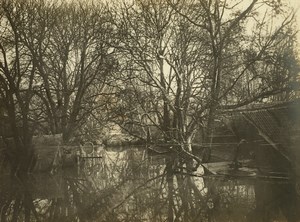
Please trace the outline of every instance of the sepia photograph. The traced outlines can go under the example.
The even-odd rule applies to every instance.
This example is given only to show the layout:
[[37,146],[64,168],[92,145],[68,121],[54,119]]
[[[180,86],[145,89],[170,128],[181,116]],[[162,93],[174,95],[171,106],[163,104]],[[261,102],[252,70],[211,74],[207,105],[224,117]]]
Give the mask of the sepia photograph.
[[0,222],[300,222],[300,0],[0,0]]

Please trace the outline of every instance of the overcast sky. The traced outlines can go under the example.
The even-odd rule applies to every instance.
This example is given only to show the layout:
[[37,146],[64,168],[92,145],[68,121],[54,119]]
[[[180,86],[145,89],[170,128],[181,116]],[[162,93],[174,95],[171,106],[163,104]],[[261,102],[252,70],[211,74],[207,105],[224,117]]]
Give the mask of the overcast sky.
[[298,27],[300,27],[300,0],[289,0],[291,4],[291,7],[292,5],[294,9],[297,10],[297,15]]
[[[288,0],[286,1],[290,1],[291,6],[292,6],[297,13],[296,12],[297,25],[299,31],[300,29],[300,0]],[[300,52],[300,31],[298,34],[298,48]]]

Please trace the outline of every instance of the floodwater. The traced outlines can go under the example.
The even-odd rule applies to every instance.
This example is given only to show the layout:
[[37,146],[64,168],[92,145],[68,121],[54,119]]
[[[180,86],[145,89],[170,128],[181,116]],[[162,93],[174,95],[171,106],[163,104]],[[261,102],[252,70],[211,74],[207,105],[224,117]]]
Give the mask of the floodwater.
[[0,177],[0,221],[47,221],[56,222],[73,221],[135,222],[192,221],[196,222],[201,221],[240,222],[253,221],[300,221],[297,214],[298,204],[297,198],[292,191],[292,184],[284,183],[272,183],[268,181],[259,181],[205,176],[201,166],[196,172],[188,173],[183,170],[175,171],[171,174],[165,170],[169,160],[169,156],[149,156],[143,149],[133,148],[128,148],[123,150],[102,149],[97,154],[103,158],[88,158],[73,167],[68,167],[53,173],[37,173],[18,178],[4,175]]

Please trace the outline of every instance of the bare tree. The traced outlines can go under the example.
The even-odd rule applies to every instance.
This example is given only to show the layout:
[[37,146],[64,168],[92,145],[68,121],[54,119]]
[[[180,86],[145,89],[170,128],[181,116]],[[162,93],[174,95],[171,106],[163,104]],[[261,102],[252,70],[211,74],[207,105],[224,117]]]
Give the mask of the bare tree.
[[[241,3],[231,3],[224,1],[169,1],[170,4],[179,14],[204,33],[207,48],[205,58],[207,66],[204,70],[207,74],[209,81],[209,87],[205,89],[209,94],[205,99],[204,111],[207,112],[205,119],[206,142],[209,142],[214,130],[214,122],[219,110],[230,108],[235,108],[265,99],[280,94],[292,91],[290,83],[294,81],[299,71],[294,47],[295,37],[295,31],[292,31],[294,19],[293,14],[284,12],[284,6],[273,1],[263,1],[253,0],[246,5]],[[290,61],[293,65],[285,63],[279,58],[285,54],[289,54]],[[184,11],[184,5],[192,5],[188,11]],[[206,162],[209,158],[209,149],[204,158]]]
[[[114,59],[110,51],[110,43],[113,39],[111,35],[112,29],[110,25],[110,19],[104,5],[94,5],[83,3],[78,4],[74,3],[66,3],[56,6],[49,6],[40,11],[32,17],[31,26],[27,29],[33,33],[38,31],[44,33],[36,38],[29,38],[25,45],[30,49],[40,76],[41,81],[40,90],[38,94],[43,102],[51,133],[63,133],[64,141],[68,142],[74,134],[94,111],[99,105],[98,101],[105,87],[105,82],[110,76],[115,65]],[[37,30],[33,30],[36,26]]]
[[[120,115],[118,123],[126,130],[142,139],[159,147],[166,147],[173,154],[166,160],[166,178],[168,190],[168,221],[172,221],[176,218],[188,217],[188,207],[190,203],[186,197],[192,194],[190,189],[184,187],[184,181],[188,180],[190,185],[194,183],[191,178],[184,176],[175,177],[175,172],[190,172],[196,169],[200,163],[200,159],[192,154],[191,144],[197,128],[201,123],[201,103],[198,103],[204,91],[205,72],[202,71],[205,64],[202,60],[202,56],[205,52],[205,44],[198,39],[202,37],[201,30],[195,30],[188,20],[182,17],[165,1],[137,1],[132,4],[123,3],[120,10],[116,14],[116,24],[120,33],[120,42],[117,48],[120,55],[120,62],[123,68],[119,80],[120,84],[116,86],[119,96],[118,102]],[[177,207],[177,200],[174,200],[173,195],[176,189],[174,186],[176,178],[180,187],[182,205]]]
[[106,102],[102,95],[107,93],[106,81],[112,78],[112,74],[117,64],[110,46],[114,38],[112,37],[113,29],[110,23],[110,18],[106,6],[102,4],[93,5],[86,3],[64,3],[56,4],[46,1],[8,1],[2,0],[1,5],[1,39],[0,45],[1,49],[1,98],[4,102],[4,107],[9,116],[9,120],[14,138],[14,145],[8,156],[16,163],[14,169],[20,164],[18,158],[26,159],[28,165],[31,161],[33,153],[31,141],[33,134],[48,133],[54,134],[63,133],[64,142],[69,142],[83,127],[90,120],[95,118]]
[[[116,47],[120,56],[119,61],[123,68],[115,88],[119,96],[118,104],[114,106],[118,117],[117,122],[126,130],[143,140],[148,141],[161,139],[160,145],[164,144],[180,158],[173,158],[167,163],[170,197],[173,189],[173,171],[180,170],[189,172],[196,169],[200,165],[200,160],[192,154],[192,144],[196,131],[201,129],[204,133],[203,143],[210,143],[215,127],[214,123],[220,111],[272,98],[276,95],[292,91],[290,84],[298,74],[297,63],[294,49],[293,15],[281,11],[284,7],[272,1],[250,1],[248,5],[221,1],[141,1],[125,2],[115,7],[114,14],[120,37],[120,43]],[[288,53],[293,65],[285,63],[281,58],[284,53]],[[201,161],[209,161],[210,151],[208,146]],[[169,201],[171,211],[173,203],[171,197]],[[170,222],[174,212],[169,213]],[[281,81],[276,80],[279,76]]]
[[6,155],[10,162],[12,167],[12,173],[16,173],[18,171],[27,171],[30,166],[33,154],[33,150],[31,140],[34,129],[30,118],[32,111],[30,106],[34,95],[33,90],[35,83],[35,78],[37,75],[37,68],[29,54],[28,50],[22,43],[22,35],[21,30],[25,23],[28,15],[24,10],[25,7],[22,2],[1,1],[1,32],[0,47],[1,51],[0,70],[0,91],[3,104],[8,116],[8,125],[14,138],[10,139],[3,138],[5,143],[10,148],[6,150]]

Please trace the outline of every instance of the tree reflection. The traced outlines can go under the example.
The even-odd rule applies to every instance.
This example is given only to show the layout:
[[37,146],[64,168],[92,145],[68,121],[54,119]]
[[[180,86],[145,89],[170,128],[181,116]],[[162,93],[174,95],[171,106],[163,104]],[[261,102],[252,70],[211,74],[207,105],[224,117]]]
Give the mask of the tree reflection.
[[[292,203],[287,204],[288,197],[278,196],[277,202],[273,199],[267,199],[261,184],[240,180],[227,180],[209,177],[203,177],[203,172],[199,171],[192,173],[187,171],[184,167],[174,169],[173,161],[177,161],[176,157],[156,156],[150,156],[138,149],[130,149],[125,151],[101,151],[102,158],[94,160],[89,159],[81,162],[78,167],[68,168],[54,175],[42,174],[31,175],[15,178],[2,176],[0,184],[1,193],[0,197],[1,221],[78,221],[101,221],[114,222],[123,221],[127,222],[138,221],[217,221],[260,221],[272,221],[276,219],[280,221],[297,221],[295,216],[289,214],[283,211],[288,211],[288,207],[278,208],[284,204],[291,207],[290,212],[296,212],[296,204],[290,199]],[[277,189],[277,194],[285,195],[288,185],[272,185],[272,192]],[[268,205],[265,201],[269,201],[274,205]],[[266,189],[271,187],[263,183]]]

